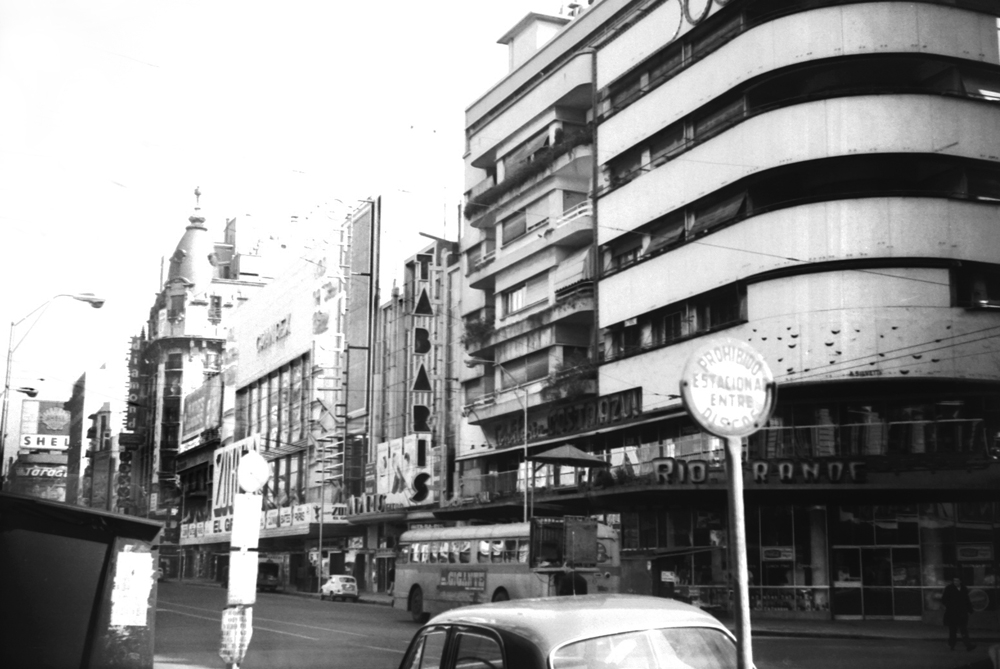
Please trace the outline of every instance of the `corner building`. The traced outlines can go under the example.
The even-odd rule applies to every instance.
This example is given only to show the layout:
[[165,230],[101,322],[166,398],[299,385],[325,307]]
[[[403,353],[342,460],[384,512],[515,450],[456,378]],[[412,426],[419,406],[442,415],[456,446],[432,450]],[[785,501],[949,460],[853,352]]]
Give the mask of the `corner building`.
[[[1000,189],[1000,53],[996,4],[979,1],[872,2],[755,0],[595,3],[549,43],[595,54],[593,87],[595,244],[598,399],[636,393],[642,410],[535,442],[568,442],[611,461],[609,474],[535,481],[534,503],[577,513],[620,513],[625,590],[688,598],[707,607],[728,607],[727,505],[721,441],[699,432],[677,397],[681,372],[692,351],[713,335],[745,339],[766,357],[779,385],[777,408],[769,424],[746,441],[743,461],[753,616],[907,619],[941,623],[940,591],[953,576],[961,576],[973,592],[972,626],[994,626],[998,615],[997,564],[1000,516],[995,493],[1000,477],[996,439],[1000,422],[1000,249],[997,235]],[[565,37],[574,28],[590,36],[572,45]]]

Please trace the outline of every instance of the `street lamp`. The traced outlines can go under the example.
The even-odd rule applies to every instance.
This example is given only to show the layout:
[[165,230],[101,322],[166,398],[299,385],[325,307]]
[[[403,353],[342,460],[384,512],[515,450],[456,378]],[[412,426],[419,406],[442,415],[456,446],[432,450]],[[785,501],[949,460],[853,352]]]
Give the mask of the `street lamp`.
[[[529,470],[528,451],[528,402],[527,391],[518,387],[517,381],[501,364],[494,361],[479,358],[471,357],[466,359],[465,363],[467,367],[471,367],[491,365],[500,369],[502,374],[506,374],[515,384],[514,389],[517,397],[522,406],[523,412],[523,445],[524,467],[524,487],[523,518],[524,522],[528,521]],[[518,389],[522,393],[517,393]]]
[[[57,294],[40,305],[19,320],[11,322],[6,361],[6,367],[3,397],[2,413],[0,413],[0,453],[5,453],[7,421],[8,417],[13,353],[24,340],[39,319],[36,319],[20,339],[15,344],[14,339],[14,333],[16,326],[23,322],[33,315],[45,309],[55,300],[62,297],[67,297],[90,304],[94,308],[101,308],[106,300],[91,293],[78,293],[76,294]],[[17,392],[22,392],[32,397],[37,396],[37,390],[30,388],[17,388]]]

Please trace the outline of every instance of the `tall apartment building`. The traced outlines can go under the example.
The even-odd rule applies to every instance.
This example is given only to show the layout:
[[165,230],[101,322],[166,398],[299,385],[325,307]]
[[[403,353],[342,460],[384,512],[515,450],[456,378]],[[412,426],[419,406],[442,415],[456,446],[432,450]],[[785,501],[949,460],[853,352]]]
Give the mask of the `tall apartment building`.
[[[467,110],[468,225],[463,246],[470,292],[466,317],[486,316],[468,352],[511,369],[465,380],[467,420],[484,428],[486,444],[461,444],[462,505],[448,508],[451,517],[511,516],[521,492],[511,481],[524,453],[567,442],[610,461],[611,470],[597,474],[544,467],[533,481],[532,502],[547,513],[606,514],[621,527],[623,587],[629,591],[684,596],[707,606],[728,606],[726,493],[720,441],[700,432],[679,402],[679,375],[693,349],[717,335],[746,340],[765,356],[779,383],[777,409],[768,425],[745,442],[743,468],[753,615],[939,620],[942,584],[959,574],[974,591],[973,625],[996,621],[1000,516],[994,493],[1000,480],[996,437],[1000,428],[1000,239],[994,232],[1000,209],[1000,54],[997,4],[983,0],[880,2],[827,0],[601,1],[591,5]],[[597,394],[574,382],[579,398],[545,403],[542,359],[551,384],[566,372],[553,352],[566,340],[545,318],[560,303],[556,274],[568,267],[569,252],[593,252],[597,297],[572,330],[597,366]],[[594,232],[577,247],[563,245],[552,209],[532,209],[557,194],[561,156],[543,166],[531,164],[554,153],[537,132],[571,117],[585,120],[594,137],[584,147],[593,160],[576,171]],[[528,414],[527,444],[516,433],[521,411]],[[548,216],[540,235],[527,228]]]

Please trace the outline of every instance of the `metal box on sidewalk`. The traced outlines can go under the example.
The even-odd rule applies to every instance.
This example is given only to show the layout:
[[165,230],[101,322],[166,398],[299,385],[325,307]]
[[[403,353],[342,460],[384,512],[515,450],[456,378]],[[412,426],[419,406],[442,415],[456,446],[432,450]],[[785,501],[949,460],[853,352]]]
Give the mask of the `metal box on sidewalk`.
[[156,593],[156,563],[153,542],[162,527],[162,523],[34,498],[0,492],[0,666],[10,669],[25,667],[84,667],[118,668],[152,667]]

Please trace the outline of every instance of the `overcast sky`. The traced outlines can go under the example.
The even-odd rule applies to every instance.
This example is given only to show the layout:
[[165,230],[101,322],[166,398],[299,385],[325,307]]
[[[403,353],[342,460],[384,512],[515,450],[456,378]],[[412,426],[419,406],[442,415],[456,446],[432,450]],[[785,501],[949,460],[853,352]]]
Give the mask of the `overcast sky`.
[[463,116],[465,108],[507,73],[507,50],[495,41],[530,10],[558,13],[563,3],[553,0],[315,1],[0,0],[0,230],[0,279],[4,288],[0,306],[0,341],[6,341],[9,326],[58,293],[94,292],[108,299],[103,310],[65,299],[55,300],[36,324],[30,317],[15,328],[14,384],[40,387],[43,398],[62,399],[80,373],[103,364],[122,365],[129,337],[143,328],[160,282],[160,258],[172,254],[194,206],[193,188],[200,187],[202,209],[214,238],[220,239],[225,218],[284,226],[292,215],[343,218],[345,204],[368,196],[394,193],[453,209],[462,193]]

